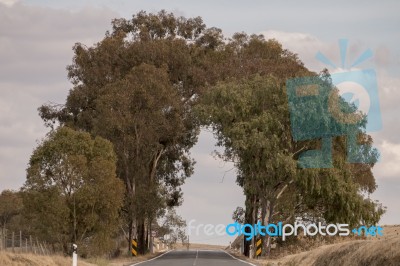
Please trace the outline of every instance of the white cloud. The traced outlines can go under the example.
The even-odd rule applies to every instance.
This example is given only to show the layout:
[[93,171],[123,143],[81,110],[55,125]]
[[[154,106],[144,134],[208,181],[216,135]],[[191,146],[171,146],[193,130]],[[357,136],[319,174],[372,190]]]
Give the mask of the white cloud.
[[388,141],[384,140],[378,148],[381,154],[381,160],[375,165],[374,171],[376,178],[397,179],[400,181],[400,143],[392,143]]
[[[339,71],[343,71],[341,63],[340,51],[338,42],[327,42],[313,35],[299,32],[288,32],[272,30],[259,32],[264,35],[266,39],[275,39],[282,43],[283,47],[298,54],[300,58],[306,65],[310,69],[318,72],[324,68],[328,68],[333,73]],[[384,45],[379,45],[374,51],[372,60],[368,60],[361,65],[362,68],[369,67],[373,62],[378,66],[388,67],[387,66],[395,61],[390,58],[391,53],[388,47]],[[346,56],[345,68],[347,69],[363,52],[369,48],[362,41],[349,39]],[[317,60],[316,55],[319,51],[328,58],[333,63],[338,67],[335,69],[331,69],[331,67]]]
[[[375,142],[380,145],[385,141],[389,143],[397,144],[400,143],[400,137],[398,133],[400,132],[400,125],[399,121],[400,107],[399,103],[400,99],[400,78],[390,76],[387,71],[381,69],[377,69],[377,75],[379,95],[380,106],[382,121],[383,126],[381,130],[375,133],[371,134],[374,138]],[[382,160],[383,162],[387,160],[395,160],[394,158],[389,156],[385,156]],[[400,165],[400,160],[396,162]]]
[[[110,21],[119,15],[110,10],[87,7],[76,12],[65,10],[31,6],[26,6],[14,0],[0,0],[0,172],[0,190],[7,188],[18,188],[25,181],[25,169],[31,153],[36,144],[36,140],[42,138],[46,132],[36,110],[39,105],[48,101],[63,102],[70,86],[66,78],[65,66],[70,64],[73,56],[71,49],[75,42],[82,42],[89,46],[102,39],[106,30],[110,28]],[[202,135],[196,149],[191,152],[198,161],[195,175],[189,179],[183,188],[186,200],[179,212],[186,218],[195,217],[204,221],[219,223],[229,220],[234,207],[244,204],[241,188],[236,185],[234,173],[230,172],[224,182],[220,183],[224,171],[230,168],[221,168],[221,163],[208,154],[214,150],[212,134]],[[378,72],[379,78],[382,114],[384,121],[384,129],[376,135],[375,140],[383,145],[378,147],[384,155],[382,161],[376,167],[376,176],[387,178],[397,175],[396,163],[400,160],[398,156],[399,144],[397,116],[399,112],[399,79]],[[282,42],[284,47],[297,53],[306,65],[313,70],[319,71],[325,66],[315,59],[316,52],[320,51],[337,63],[340,58],[337,43],[327,43],[310,34],[275,31],[264,31],[263,34],[268,38],[274,38]],[[387,64],[391,52],[380,47],[377,63]],[[350,55],[358,56],[363,48],[362,42],[349,46]],[[130,12],[128,7],[120,12]],[[396,148],[390,148],[393,144]]]
[[0,0],[0,4],[3,4],[7,6],[12,6],[19,1],[17,0]]
[[18,4],[12,5],[13,1],[2,1],[1,3],[7,2],[8,6],[0,4],[0,104],[0,190],[7,188],[16,189],[22,185],[25,180],[25,171],[30,155],[36,144],[36,140],[41,139],[47,131],[38,115],[37,109],[40,105],[49,101],[64,102],[70,86],[65,67],[72,62],[73,53],[71,49],[75,42],[80,42],[90,45],[102,39],[106,30],[110,27],[111,19],[119,15],[107,9],[91,8],[87,7],[76,12]]
[[[380,45],[375,50],[374,57],[369,62],[365,62],[365,68],[376,67],[381,114],[383,126],[382,130],[378,132],[372,133],[375,142],[382,155],[382,159],[375,167],[374,171],[379,178],[385,178],[400,177],[400,157],[397,152],[400,147],[400,138],[398,134],[400,131],[400,123],[398,123],[400,111],[400,106],[398,103],[400,100],[400,79],[390,75],[388,69],[390,58],[391,51],[385,45]],[[267,39],[273,38],[281,42],[284,47],[298,54],[301,60],[305,63],[306,67],[318,72],[325,66],[315,58],[317,52],[321,52],[335,64],[340,66],[340,51],[337,43],[327,43],[312,35],[304,33],[294,32],[286,32],[270,30],[261,32]],[[347,54],[348,61],[354,60],[366,49],[366,45],[359,41],[352,43],[350,39]],[[339,68],[333,69],[328,67],[331,73],[335,73],[349,71]],[[364,64],[357,67],[363,70]],[[370,63],[375,63],[375,66]]]
[[299,44],[298,46],[304,46],[304,44],[308,44],[310,43],[314,44],[317,43],[321,43],[321,41],[317,38],[316,37],[309,34],[297,32],[287,32],[271,30],[267,30],[269,31],[262,31],[261,34],[262,34],[268,39],[274,38],[286,45],[290,45],[291,46]]
[[[201,223],[221,224],[228,224],[232,222],[231,215],[237,206],[244,206],[244,197],[242,188],[236,184],[236,172],[234,171],[232,163],[225,163],[220,160],[213,157],[212,151],[216,149],[214,145],[216,141],[213,137],[213,133],[203,130],[200,134],[198,142],[192,150],[193,157],[196,161],[195,170],[195,174],[186,181],[182,188],[184,193],[184,203],[178,208],[178,212],[187,222],[194,219],[197,225]],[[233,240],[230,236],[219,237],[210,237],[200,230],[200,235],[192,235],[190,240],[200,243],[225,244]]]
[[[284,46],[282,47],[298,54],[301,60],[305,63],[307,67],[314,71],[320,71],[322,68],[321,63],[316,60],[315,56],[317,52],[323,50],[328,50],[325,48],[332,48],[331,45],[325,43],[320,40],[316,37],[312,35],[304,33],[296,32],[287,32],[271,30],[259,32],[263,34],[266,39],[276,39]],[[331,49],[327,49],[330,51]],[[330,54],[327,55],[330,56]]]

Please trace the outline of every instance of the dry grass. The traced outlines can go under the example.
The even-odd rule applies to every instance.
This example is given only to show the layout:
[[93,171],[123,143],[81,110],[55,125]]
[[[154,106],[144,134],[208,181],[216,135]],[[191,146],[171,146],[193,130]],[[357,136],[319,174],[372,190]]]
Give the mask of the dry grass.
[[[400,265],[400,226],[384,226],[384,237],[372,237],[365,240],[352,240],[348,239],[344,242],[327,245],[322,245],[309,251],[286,256],[282,258],[270,260],[260,260],[252,261],[257,265],[280,266],[327,266],[348,265],[355,266],[359,265],[378,266],[396,266]],[[0,265],[9,266],[71,266],[71,258],[62,256],[42,256],[31,254],[15,254],[10,252],[0,251]],[[86,260],[79,259],[79,266],[92,266],[96,265],[103,266],[122,266],[149,259],[159,254],[141,256],[134,258],[127,256],[122,256],[117,259],[109,260],[98,258]],[[224,249],[225,247],[221,246],[201,244],[191,244],[189,249],[194,250],[202,249],[213,250]],[[177,244],[176,249],[186,249],[186,247]]]
[[[72,262],[72,257],[65,257],[60,255],[46,256],[37,255],[26,253],[21,254],[2,251],[0,251],[0,266],[71,266]],[[147,260],[153,257],[160,255],[162,253],[158,253],[153,255],[149,254],[143,256],[139,256],[134,258],[129,256],[122,256],[117,259],[110,260],[102,258],[92,258],[84,260],[80,258],[78,260],[78,266],[122,266],[131,265],[132,263]]]
[[[214,245],[206,244],[202,244],[190,243],[190,245],[189,249],[192,250],[219,250],[227,248],[225,247],[227,246]],[[187,247],[181,244],[176,244],[175,249],[180,250],[187,250]]]
[[278,266],[290,266],[294,265],[299,266],[323,266],[350,265],[354,266],[361,265],[375,266],[373,265],[386,266],[396,266],[400,265],[400,226],[384,226],[384,236],[379,238],[375,237],[370,237],[364,240],[356,240],[328,245],[324,245],[310,251],[304,252],[297,254],[286,256],[280,259],[261,261],[259,260],[255,262],[259,265]]
[[[56,255],[52,256],[43,256],[26,253],[24,254],[19,254],[8,252],[2,251],[0,254],[0,265],[9,266],[70,266],[72,263],[72,259],[69,257],[60,256]],[[88,263],[79,259],[79,266],[94,266],[94,264]]]
[[158,252],[154,254],[139,255],[138,257],[124,256],[122,256],[122,257],[110,260],[101,260],[93,261],[96,265],[105,266],[123,266],[130,265],[136,262],[139,262],[151,259],[152,258],[156,257],[162,254],[162,252]]

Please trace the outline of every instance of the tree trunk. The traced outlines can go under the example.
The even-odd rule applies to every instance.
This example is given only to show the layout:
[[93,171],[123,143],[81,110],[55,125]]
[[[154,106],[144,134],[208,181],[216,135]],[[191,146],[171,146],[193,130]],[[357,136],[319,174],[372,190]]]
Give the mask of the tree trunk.
[[138,233],[137,237],[138,247],[138,253],[141,254],[145,254],[147,249],[146,244],[145,237],[146,239],[145,232],[145,227],[144,220],[143,218],[139,218],[137,222],[138,227],[137,229]]
[[132,240],[137,238],[137,224],[135,214],[134,203],[136,191],[136,181],[134,177],[133,179],[130,173],[128,161],[129,158],[126,156],[124,156],[124,162],[125,168],[124,166],[125,183],[127,191],[126,193],[128,202],[128,217],[127,221],[128,225],[128,251],[130,254],[131,250]]
[[[267,201],[264,196],[261,201],[261,222],[263,226],[264,226],[268,225],[266,224],[267,206]],[[265,256],[266,245],[265,245],[268,238],[268,236],[261,236],[262,244],[262,256]]]
[[72,195],[73,199],[73,211],[72,209],[73,213],[73,234],[72,238],[73,236],[72,242],[76,244],[77,240],[77,222],[76,207],[76,203],[75,194]]
[[146,250],[149,250],[149,224],[146,224],[145,222],[145,237],[146,235],[145,240],[145,244]]
[[131,251],[131,245],[132,245],[131,243],[133,239],[133,233],[132,235],[133,227],[133,222],[131,217],[130,216],[128,223],[128,251],[130,255]]
[[[258,202],[257,197],[255,194],[253,197],[252,206],[253,204],[252,216],[252,220],[251,225],[253,225],[257,224],[258,208],[257,204]],[[254,235],[251,240],[251,243],[253,254],[250,255],[254,258],[256,246],[256,235],[254,231]]]
[[[246,207],[245,220],[245,224],[250,224],[252,225],[256,224],[258,208],[257,207],[257,196],[255,195],[249,195],[251,196],[246,196]],[[254,250],[254,245],[255,241],[254,237],[249,241],[246,240],[246,236],[244,236],[244,255],[248,257],[250,256],[250,245],[252,245]],[[246,227],[246,233],[250,233],[250,229]]]
[[[247,224],[251,224],[252,222],[253,205],[252,205],[251,201],[251,197],[250,195],[246,195],[246,202],[245,215],[245,219],[244,223]],[[243,240],[244,250],[243,255],[249,257],[250,253],[249,254],[250,248],[250,241],[247,241],[245,236],[244,238],[243,236]]]
[[148,234],[147,234],[149,246],[149,251],[152,252],[153,250],[152,232],[152,221],[153,220],[149,219],[148,224]]
[[[266,226],[270,223],[271,223],[271,221],[273,213],[273,204],[270,200],[266,200],[265,205],[265,212],[264,210],[265,215],[263,221],[263,225]],[[264,256],[268,256],[270,255],[271,241],[272,240],[271,236],[267,235],[268,236],[265,236],[262,242],[262,247],[263,245],[262,251],[262,255]]]

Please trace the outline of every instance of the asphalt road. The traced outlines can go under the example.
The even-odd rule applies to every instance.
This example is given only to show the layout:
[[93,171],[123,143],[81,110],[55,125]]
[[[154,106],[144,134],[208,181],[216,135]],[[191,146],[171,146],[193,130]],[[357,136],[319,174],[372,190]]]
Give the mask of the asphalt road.
[[218,266],[222,265],[227,266],[244,266],[255,265],[248,263],[244,262],[234,258],[225,252],[221,251],[216,251],[196,250],[194,251],[172,251],[158,257],[152,260],[144,262],[130,265],[147,266],[162,266],[166,265],[171,266]]

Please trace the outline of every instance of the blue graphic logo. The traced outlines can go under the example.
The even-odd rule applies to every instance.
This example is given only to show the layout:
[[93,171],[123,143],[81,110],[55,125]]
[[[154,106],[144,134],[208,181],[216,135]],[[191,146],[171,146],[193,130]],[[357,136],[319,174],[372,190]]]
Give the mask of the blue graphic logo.
[[[263,226],[260,221],[256,225],[248,224],[232,223],[226,226],[225,231],[228,236],[244,235],[246,240],[249,241],[257,236],[261,236],[282,237],[283,242],[289,236],[302,234],[305,236],[314,236],[318,234],[324,236],[333,236],[337,235],[342,236],[346,236],[350,235],[349,224],[322,224],[321,222],[317,223],[304,224],[296,222],[293,224],[283,224],[281,221],[276,224],[271,223],[267,225]],[[366,236],[383,236],[383,228],[379,226],[361,226],[351,230],[352,233],[359,236],[365,235]]]
[[[339,40],[342,68],[343,72],[333,73],[330,77],[324,76],[305,77],[289,79],[286,84],[291,122],[292,136],[295,141],[303,141],[321,139],[321,144],[319,149],[305,151],[299,155],[298,165],[302,168],[333,168],[332,153],[332,137],[339,136],[347,136],[347,162],[352,163],[375,163],[379,156],[378,150],[366,144],[359,144],[358,137],[361,132],[372,132],[380,130],[382,126],[376,75],[374,69],[350,70],[372,57],[372,50],[367,50],[344,72],[347,53],[348,40]],[[320,52],[315,56],[320,61],[334,68],[339,68]]]
[[383,228],[380,226],[372,226],[368,227],[364,226],[360,226],[359,228],[354,228],[352,231],[352,233],[358,236],[362,236],[364,233],[364,236],[383,236]]

